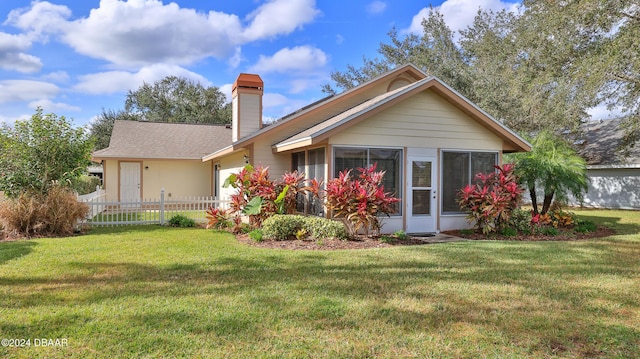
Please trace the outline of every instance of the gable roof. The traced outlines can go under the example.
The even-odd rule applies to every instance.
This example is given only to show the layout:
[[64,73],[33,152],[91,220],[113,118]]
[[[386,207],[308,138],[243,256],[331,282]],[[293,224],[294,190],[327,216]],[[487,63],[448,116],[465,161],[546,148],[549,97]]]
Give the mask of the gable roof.
[[136,121],[126,121],[116,120],[114,125],[109,147],[93,153],[93,159],[97,160],[117,158],[138,159],[171,159],[200,160],[203,156],[216,151],[231,144],[231,130],[223,125],[173,123],[140,122]]
[[[412,64],[407,64],[337,95],[331,96],[306,106],[282,118],[275,123],[240,139],[227,147],[203,157],[204,162],[239,150],[246,147],[259,138],[270,135],[275,151],[284,151],[303,146],[311,142],[316,143],[324,139],[323,135],[328,133],[332,128],[352,125],[376,113],[381,110],[398,102],[418,92],[430,89],[434,91],[488,129],[503,139],[503,148],[505,152],[527,151],[531,150],[531,145],[519,136],[438,79],[434,77],[429,77],[423,72]],[[410,84],[363,101],[356,101],[360,96],[384,82],[389,82],[399,78],[408,78],[415,81]],[[320,113],[327,112],[332,113],[328,116],[313,118]]]
[[371,99],[340,114],[326,120],[310,128],[296,134],[274,145],[275,151],[283,151],[314,144],[324,140],[337,131],[341,131],[411,96],[416,93],[430,89],[436,92],[503,140],[503,148],[504,152],[530,151],[532,147],[529,143],[458,93],[436,77],[429,77],[404,86]]
[[581,140],[578,145],[578,154],[583,157],[591,168],[623,168],[627,167],[640,168],[640,141],[632,147],[625,148],[625,151],[621,151],[621,145],[625,134],[625,130],[622,125],[622,120],[618,119],[612,119],[608,120],[590,121],[584,123],[581,128],[582,132]]

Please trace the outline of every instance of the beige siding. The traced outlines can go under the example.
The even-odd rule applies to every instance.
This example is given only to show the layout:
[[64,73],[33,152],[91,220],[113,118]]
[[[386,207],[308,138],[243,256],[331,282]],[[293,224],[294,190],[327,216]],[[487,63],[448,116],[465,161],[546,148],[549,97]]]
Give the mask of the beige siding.
[[253,156],[251,163],[255,166],[268,166],[270,177],[273,180],[280,178],[285,172],[291,171],[291,158],[289,153],[275,155],[272,151],[271,143],[264,140],[259,140],[254,143],[253,150]]
[[220,179],[220,183],[218,184],[219,194],[220,199],[224,200],[228,200],[231,194],[235,193],[235,189],[230,187],[228,188],[223,188],[222,186],[226,180],[230,175],[234,173],[238,173],[245,165],[243,156],[248,153],[244,152],[239,152],[220,159],[219,166],[220,164],[220,171],[219,175]]
[[491,150],[500,150],[503,142],[496,136],[445,100],[431,91],[424,91],[378,114],[331,137],[330,143],[334,145],[365,145],[419,147]]
[[211,162],[203,162],[199,160],[144,160],[142,166],[143,192],[143,198],[159,198],[161,189],[165,189],[166,198],[178,198],[186,196],[208,196],[212,195],[212,166]]
[[[142,179],[142,198],[154,199],[159,198],[161,189],[164,188],[167,198],[175,198],[187,196],[208,196],[212,195],[212,166],[211,162],[203,162],[199,160],[144,160],[142,163],[141,175]],[[108,201],[118,201],[119,197],[119,185],[120,175],[118,169],[118,160],[104,160],[104,187]]]
[[260,129],[261,117],[262,116],[260,107],[261,103],[261,96],[256,94],[238,94],[239,104],[239,116],[240,114],[239,123],[239,138],[242,138],[255,132]]
[[105,160],[103,165],[104,167],[104,171],[103,186],[106,192],[106,197],[108,201],[117,201],[119,196],[119,181],[118,160]]
[[[389,80],[376,85],[366,91],[361,93],[357,93],[329,106],[322,111],[316,111],[309,115],[298,119],[294,122],[272,132],[270,135],[271,144],[277,143],[289,137],[294,133],[300,132],[329,118],[339,114],[350,108],[362,103],[367,100],[387,92],[387,89],[391,84],[393,80]],[[407,79],[407,81],[415,82],[415,80]]]

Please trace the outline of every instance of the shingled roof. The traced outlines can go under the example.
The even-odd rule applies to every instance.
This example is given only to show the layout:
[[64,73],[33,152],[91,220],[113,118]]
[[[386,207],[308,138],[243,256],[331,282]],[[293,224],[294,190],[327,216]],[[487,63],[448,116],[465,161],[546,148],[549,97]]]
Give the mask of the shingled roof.
[[231,130],[223,125],[173,123],[164,123],[129,121],[121,121],[117,120],[114,125],[109,147],[95,152],[93,156],[94,160],[118,158],[137,159],[176,159],[201,160],[203,156],[219,150],[231,144]]
[[640,165],[640,143],[636,143],[634,147],[620,148],[626,130],[621,125],[621,120],[615,119],[610,120],[590,121],[583,124],[578,153],[586,160],[588,165],[595,166],[619,166]]

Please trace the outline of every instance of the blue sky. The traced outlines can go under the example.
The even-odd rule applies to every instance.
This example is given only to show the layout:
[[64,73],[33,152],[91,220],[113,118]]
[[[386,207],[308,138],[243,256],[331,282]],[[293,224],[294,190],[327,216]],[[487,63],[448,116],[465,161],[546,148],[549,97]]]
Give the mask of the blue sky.
[[320,89],[322,84],[329,83],[331,71],[344,71],[348,65],[361,66],[363,56],[375,57],[380,43],[388,41],[388,32],[394,27],[402,34],[420,31],[420,21],[431,6],[440,10],[451,28],[458,31],[468,25],[479,8],[497,10],[514,8],[514,4],[495,0],[402,1],[360,0],[267,0],[205,1],[177,0],[173,2],[156,0],[53,0],[49,1],[7,0],[0,1],[0,121],[11,124],[16,120],[30,117],[39,105],[47,113],[52,112],[70,119],[78,126],[86,125],[104,109],[122,110],[127,91],[136,89],[145,82],[152,83],[170,75],[186,77],[208,86],[217,86],[229,97],[232,84],[240,72],[258,73],[265,83],[264,117],[278,118],[324,96]]

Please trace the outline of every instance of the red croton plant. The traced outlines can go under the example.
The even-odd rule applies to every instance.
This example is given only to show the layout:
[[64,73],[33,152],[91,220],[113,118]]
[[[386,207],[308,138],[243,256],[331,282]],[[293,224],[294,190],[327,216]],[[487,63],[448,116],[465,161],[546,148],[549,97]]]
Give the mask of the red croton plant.
[[326,191],[326,199],[327,207],[333,211],[334,216],[343,220],[350,234],[353,235],[362,229],[368,236],[370,228],[378,235],[381,227],[378,215],[383,214],[388,216],[396,210],[394,204],[400,201],[389,192],[385,192],[382,182],[385,171],[376,171],[376,163],[371,166],[357,169],[360,173],[357,177],[352,175],[352,170],[341,171],[338,177],[327,182]]
[[499,230],[508,224],[512,211],[517,208],[522,196],[523,190],[518,186],[513,164],[506,164],[502,166],[494,166],[498,171],[485,174],[480,172],[475,176],[476,184],[466,186],[459,193],[458,198],[458,202],[462,210],[468,211],[468,218],[470,222],[475,222],[476,229],[480,230],[485,234]]
[[388,215],[396,211],[394,204],[401,200],[384,191],[382,183],[385,171],[376,171],[376,164],[366,168],[358,168],[359,176],[352,176],[352,170],[342,171],[338,177],[327,182],[326,189],[322,191],[322,182],[315,179],[305,181],[305,175],[297,172],[285,173],[279,181],[270,181],[267,167],[253,167],[249,164],[239,172],[232,175],[226,180],[226,184],[238,190],[231,196],[230,213],[219,209],[210,208],[207,212],[210,227],[222,227],[229,221],[229,214],[234,214],[237,228],[240,213],[248,215],[252,226],[259,227],[264,220],[274,214],[289,214],[295,212],[297,194],[311,194],[314,198],[325,199],[328,209],[333,211],[333,215],[344,222],[351,236],[362,230],[368,235],[371,229],[378,235],[381,226],[378,215],[383,214]]

